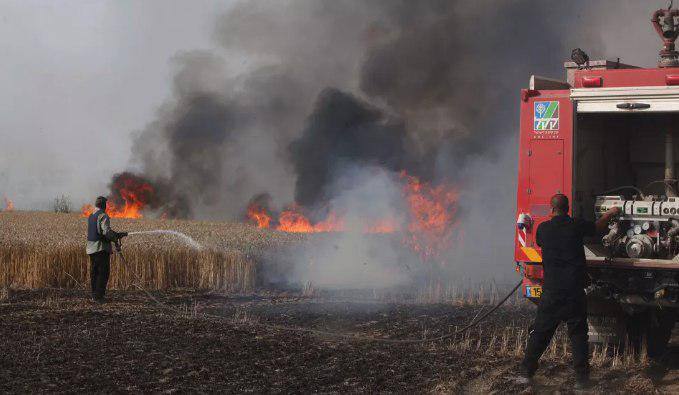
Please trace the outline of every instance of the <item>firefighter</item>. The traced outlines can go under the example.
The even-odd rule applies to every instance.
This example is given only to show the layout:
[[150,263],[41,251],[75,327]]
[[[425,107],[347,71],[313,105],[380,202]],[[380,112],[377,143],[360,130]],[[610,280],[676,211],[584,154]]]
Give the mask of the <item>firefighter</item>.
[[544,276],[542,292],[535,320],[521,366],[521,373],[528,382],[538,369],[538,361],[550,342],[560,322],[566,322],[571,345],[576,381],[576,387],[583,388],[589,383],[589,362],[587,314],[585,292],[587,278],[583,239],[605,231],[611,218],[620,213],[620,208],[615,207],[608,210],[595,222],[571,218],[568,214],[569,208],[568,198],[562,194],[556,194],[551,199],[552,218],[539,226],[536,233],[537,244],[542,248]]
[[86,251],[89,256],[91,265],[90,270],[91,289],[93,302],[99,303],[103,303],[110,271],[110,256],[112,252],[111,242],[116,243],[123,237],[127,236],[128,232],[116,232],[110,228],[110,219],[106,212],[107,199],[102,196],[98,196],[95,202],[95,210],[88,218],[87,244]]

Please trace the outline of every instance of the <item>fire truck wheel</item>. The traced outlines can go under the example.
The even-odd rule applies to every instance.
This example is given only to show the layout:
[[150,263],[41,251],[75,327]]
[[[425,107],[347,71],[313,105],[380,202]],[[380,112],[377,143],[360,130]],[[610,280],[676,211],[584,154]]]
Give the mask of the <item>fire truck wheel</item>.
[[597,344],[609,344],[618,347],[624,347],[624,340],[627,336],[630,317],[621,309],[619,304],[614,302],[597,298],[590,298],[588,304],[589,342]]
[[666,349],[672,333],[677,317],[676,312],[672,311],[665,311],[661,312],[650,313],[650,319],[646,320],[648,324],[645,329],[645,336],[647,353],[650,358],[657,358],[662,356]]

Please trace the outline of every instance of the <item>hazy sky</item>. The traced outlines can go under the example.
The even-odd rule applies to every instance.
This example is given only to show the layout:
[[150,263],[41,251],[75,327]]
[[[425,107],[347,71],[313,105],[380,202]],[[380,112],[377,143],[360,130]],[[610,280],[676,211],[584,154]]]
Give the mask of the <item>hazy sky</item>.
[[[170,95],[174,56],[182,51],[205,49],[220,51],[213,35],[216,19],[230,8],[232,1],[178,1],[174,0],[114,1],[20,1],[1,0],[0,5],[0,150],[0,199],[4,196],[13,199],[17,208],[47,208],[55,197],[62,194],[70,196],[76,206],[97,195],[106,193],[111,174],[128,166],[131,134],[141,129],[154,118],[154,112]],[[573,10],[582,14],[583,25],[576,28],[591,30],[602,36],[606,49],[591,53],[593,58],[620,56],[624,61],[645,66],[653,66],[660,44],[649,23],[650,11],[667,3],[659,0],[639,1],[628,0],[612,2],[593,1],[592,9]],[[233,54],[226,59],[236,65],[249,61]]]
[[169,94],[172,67],[171,58],[180,51],[212,48],[216,45],[211,38],[216,18],[230,7],[230,1],[14,1],[3,0],[0,4],[0,175],[0,198],[5,195],[13,200],[18,208],[34,208],[47,205],[58,194],[70,195],[76,204],[90,195],[104,194],[112,172],[125,168],[129,158],[130,134],[152,119],[153,113]]

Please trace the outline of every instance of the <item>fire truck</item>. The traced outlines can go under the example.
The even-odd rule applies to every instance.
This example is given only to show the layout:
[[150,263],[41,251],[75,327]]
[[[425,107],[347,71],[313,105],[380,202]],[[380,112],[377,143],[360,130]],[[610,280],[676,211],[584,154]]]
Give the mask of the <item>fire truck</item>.
[[571,216],[594,221],[610,207],[621,207],[621,215],[611,221],[607,233],[585,241],[585,254],[590,283],[587,288],[590,342],[612,342],[646,348],[650,356],[661,354],[669,341],[679,309],[679,187],[676,176],[679,142],[679,55],[674,44],[679,34],[679,11],[670,7],[652,13],[652,25],[663,41],[656,68],[641,68],[611,60],[591,60],[580,50],[574,50],[571,62],[565,62],[566,81],[532,76],[528,88],[521,91],[515,260],[523,275],[523,295],[536,303],[540,299],[543,274],[541,251],[535,240],[537,226],[550,218],[550,198],[557,193],[565,194],[571,201]]

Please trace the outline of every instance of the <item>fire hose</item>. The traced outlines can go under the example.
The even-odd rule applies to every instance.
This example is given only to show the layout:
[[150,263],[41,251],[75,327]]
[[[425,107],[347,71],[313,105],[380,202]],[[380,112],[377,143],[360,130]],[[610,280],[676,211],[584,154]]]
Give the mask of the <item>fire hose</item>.
[[[478,325],[489,316],[502,306],[514,293],[521,286],[523,279],[512,288],[510,292],[488,311],[474,318],[468,324],[449,333],[437,337],[426,339],[391,339],[353,334],[333,332],[307,328],[295,327],[257,322],[250,321],[238,323],[269,329],[311,334],[323,336],[355,340],[393,344],[418,344],[441,341],[458,335]],[[155,297],[146,289],[139,284],[143,283],[138,275],[128,264],[122,251],[120,240],[115,241],[115,251],[120,258],[124,266],[129,270],[136,281],[133,285],[146,294],[149,299],[154,302],[160,307],[174,313],[181,313],[179,309],[168,305],[159,300]],[[221,320],[226,317],[214,314],[203,313],[203,316]]]

